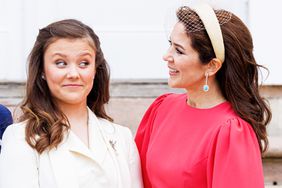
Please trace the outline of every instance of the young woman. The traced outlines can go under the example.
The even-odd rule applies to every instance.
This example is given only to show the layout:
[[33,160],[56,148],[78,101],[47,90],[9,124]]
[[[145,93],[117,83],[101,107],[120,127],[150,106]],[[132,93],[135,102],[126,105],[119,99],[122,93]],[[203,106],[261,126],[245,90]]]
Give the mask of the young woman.
[[63,20],[51,24],[40,30],[33,48],[29,57],[29,69],[27,83],[27,92],[26,97],[21,107],[23,111],[21,122],[10,126],[4,133],[0,166],[0,187],[11,188],[94,188],[143,188],[138,153],[133,139],[129,129],[113,123],[111,118],[105,112],[104,105],[109,99],[109,75],[106,61],[103,54],[98,37],[90,27],[76,20]]

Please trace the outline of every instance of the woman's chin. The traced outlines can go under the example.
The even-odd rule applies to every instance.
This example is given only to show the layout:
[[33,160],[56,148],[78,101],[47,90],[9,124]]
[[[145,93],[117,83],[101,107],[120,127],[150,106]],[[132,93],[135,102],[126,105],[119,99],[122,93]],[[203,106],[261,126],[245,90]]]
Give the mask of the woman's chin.
[[179,82],[178,84],[177,80],[169,78],[168,81],[168,83],[169,87],[174,88],[181,88],[179,86]]

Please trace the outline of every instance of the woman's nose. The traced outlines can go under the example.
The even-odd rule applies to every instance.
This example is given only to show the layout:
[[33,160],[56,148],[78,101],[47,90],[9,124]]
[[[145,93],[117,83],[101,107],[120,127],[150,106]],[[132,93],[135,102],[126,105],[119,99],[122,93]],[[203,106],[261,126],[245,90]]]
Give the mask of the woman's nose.
[[73,66],[70,66],[67,74],[67,78],[70,78],[74,79],[79,77],[79,72],[78,67],[74,66],[76,65],[71,65]]
[[173,57],[172,56],[169,52],[170,51],[166,52],[163,56],[163,60],[169,62],[173,61]]

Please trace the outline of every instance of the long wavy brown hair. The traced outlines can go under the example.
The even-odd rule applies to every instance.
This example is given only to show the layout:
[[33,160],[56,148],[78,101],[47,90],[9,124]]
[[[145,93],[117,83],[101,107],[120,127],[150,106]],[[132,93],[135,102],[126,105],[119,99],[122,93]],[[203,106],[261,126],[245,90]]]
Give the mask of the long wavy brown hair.
[[20,121],[26,121],[26,128],[25,134],[27,143],[39,153],[41,153],[48,149],[49,150],[57,146],[62,142],[64,136],[64,132],[70,128],[66,122],[68,122],[67,118],[54,102],[51,95],[50,91],[46,82],[42,77],[44,61],[44,54],[48,46],[57,39],[61,38],[76,39],[90,38],[95,46],[96,58],[95,65],[96,73],[92,89],[87,97],[87,105],[98,117],[107,119],[112,121],[111,117],[108,116],[103,105],[109,101],[109,69],[100,46],[100,42],[98,37],[90,27],[77,20],[69,19],[53,23],[40,30],[28,59],[28,73],[26,87],[26,96],[21,106],[23,114],[20,118]]
[[[221,29],[223,37],[225,49],[225,60],[221,68],[216,74],[216,78],[219,84],[222,93],[226,100],[230,102],[233,108],[237,114],[251,125],[255,133],[262,153],[266,151],[268,144],[267,132],[266,127],[271,119],[271,112],[269,107],[264,98],[260,96],[259,90],[258,77],[259,69],[264,67],[256,63],[253,53],[253,43],[251,35],[245,24],[235,15],[224,10],[217,10],[215,12],[218,19],[222,19],[219,17],[228,13],[232,16],[229,21],[221,25]],[[201,23],[201,22],[199,17],[195,18],[195,12],[187,7],[182,7],[176,12],[178,21],[182,22],[186,28],[187,34],[191,39],[193,48],[199,53],[199,57],[202,63],[205,64],[209,63],[212,59],[216,57],[210,40],[206,31],[206,30],[193,32],[189,32],[189,22]],[[189,19],[190,14],[194,19]]]

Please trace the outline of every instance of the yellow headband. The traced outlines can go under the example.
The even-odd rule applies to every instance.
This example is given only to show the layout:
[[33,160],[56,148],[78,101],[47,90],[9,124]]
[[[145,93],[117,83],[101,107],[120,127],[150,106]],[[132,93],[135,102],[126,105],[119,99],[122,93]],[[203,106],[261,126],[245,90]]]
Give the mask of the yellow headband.
[[215,13],[211,6],[205,3],[201,3],[191,7],[197,14],[200,18],[207,32],[212,44],[216,57],[217,58],[223,63],[225,58],[225,51],[222,33],[221,30],[220,25],[217,18]]

